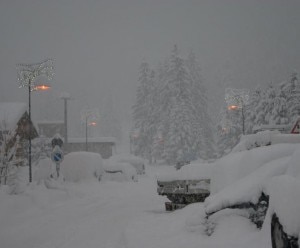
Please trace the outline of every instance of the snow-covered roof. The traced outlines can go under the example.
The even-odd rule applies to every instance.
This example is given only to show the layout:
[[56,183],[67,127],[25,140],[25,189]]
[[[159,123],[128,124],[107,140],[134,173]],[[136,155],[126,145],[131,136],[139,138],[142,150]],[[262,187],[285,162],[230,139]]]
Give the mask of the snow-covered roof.
[[60,120],[50,120],[52,121],[48,120],[43,120],[41,121],[36,121],[36,122],[38,125],[41,124],[45,125],[50,124],[64,124],[64,121]]
[[25,103],[15,102],[1,102],[0,105],[0,125],[2,129],[10,130],[14,128],[22,116],[27,110],[27,106]]
[[[112,137],[88,137],[88,142],[91,143],[106,143],[104,142],[116,143],[116,138]],[[86,138],[84,137],[79,137],[75,138],[70,138],[68,139],[68,143],[84,143],[86,142]]]

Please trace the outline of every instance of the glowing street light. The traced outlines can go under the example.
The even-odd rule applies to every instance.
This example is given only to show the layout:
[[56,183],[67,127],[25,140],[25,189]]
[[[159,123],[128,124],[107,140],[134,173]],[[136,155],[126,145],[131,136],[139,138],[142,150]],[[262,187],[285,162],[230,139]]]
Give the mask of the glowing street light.
[[244,108],[246,104],[247,106],[249,99],[249,90],[245,89],[237,89],[227,88],[225,91],[225,100],[228,106],[228,110],[232,110],[232,111],[241,109],[242,121],[242,130],[243,136],[245,133],[245,123]]
[[88,126],[96,126],[97,124],[97,122],[96,122],[99,118],[99,113],[98,109],[85,109],[81,111],[81,119],[85,124],[85,129],[86,147],[86,151],[88,151]]
[[29,127],[29,136],[28,134],[29,146],[28,160],[29,168],[29,182],[32,182],[32,177],[31,154],[31,134],[32,136],[31,127],[32,123],[31,118],[31,91],[46,90],[50,89],[50,85],[46,83],[52,80],[54,75],[53,61],[49,59],[40,63],[32,64],[18,64],[17,67],[18,76],[19,88],[28,87],[28,94],[29,98],[28,103]]

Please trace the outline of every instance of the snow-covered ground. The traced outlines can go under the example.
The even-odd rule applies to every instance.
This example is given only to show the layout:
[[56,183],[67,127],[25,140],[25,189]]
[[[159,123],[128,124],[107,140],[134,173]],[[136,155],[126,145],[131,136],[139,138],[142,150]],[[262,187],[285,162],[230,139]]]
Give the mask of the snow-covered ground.
[[0,187],[0,248],[7,248],[81,248],[85,247],[116,248],[150,248],[215,247],[229,248],[240,247],[270,247],[269,235],[264,235],[264,231],[259,232],[249,220],[240,216],[223,217],[219,222],[212,236],[207,236],[204,232],[204,209],[203,204],[193,204],[183,209],[170,213],[164,211],[164,203],[167,199],[156,194],[156,181],[157,175],[176,170],[172,167],[162,166],[147,166],[147,174],[140,177],[138,182],[112,182],[108,181],[100,182],[93,180],[81,182],[65,182],[62,187],[55,189],[47,189],[44,184],[33,184],[28,187],[25,192],[19,195],[8,195],[4,187]]

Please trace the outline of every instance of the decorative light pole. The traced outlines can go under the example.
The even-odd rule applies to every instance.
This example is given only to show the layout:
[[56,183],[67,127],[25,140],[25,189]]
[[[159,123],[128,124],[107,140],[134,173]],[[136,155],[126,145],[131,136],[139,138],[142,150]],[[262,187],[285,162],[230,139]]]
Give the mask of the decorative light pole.
[[97,120],[99,120],[99,113],[98,109],[85,109],[81,111],[81,119],[85,124],[85,150],[88,151],[88,126],[96,126],[97,124]]
[[53,79],[54,71],[53,66],[53,62],[50,58],[40,63],[32,64],[18,64],[17,67],[18,76],[19,88],[26,87],[28,88],[28,105],[29,127],[29,136],[28,134],[29,146],[28,160],[29,168],[29,182],[32,182],[32,177],[31,154],[31,141],[32,129],[31,124],[32,126],[31,115],[31,92],[39,90],[46,90],[50,89],[49,82]]
[[249,90],[245,89],[237,89],[227,88],[225,91],[225,100],[227,104],[228,110],[241,110],[242,120],[242,133],[244,136],[245,132],[245,122],[244,109],[247,104],[248,104],[249,98]]

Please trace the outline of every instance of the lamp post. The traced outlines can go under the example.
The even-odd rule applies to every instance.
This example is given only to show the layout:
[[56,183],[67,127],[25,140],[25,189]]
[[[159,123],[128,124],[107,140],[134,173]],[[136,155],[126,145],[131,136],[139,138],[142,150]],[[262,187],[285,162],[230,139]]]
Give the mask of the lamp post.
[[67,105],[67,101],[71,99],[70,94],[65,92],[63,93],[61,93],[60,97],[63,101],[64,99],[64,142],[65,150],[68,149],[68,124]]
[[86,109],[81,111],[81,118],[83,122],[84,120],[85,126],[85,150],[88,151],[88,126],[96,126],[97,124],[97,122],[96,122],[99,118],[99,113],[98,109]]
[[248,103],[249,99],[249,90],[245,89],[237,89],[227,88],[225,91],[225,99],[227,103],[228,107],[228,110],[241,110],[242,122],[242,133],[244,136],[245,132],[245,123],[244,108],[247,103]]
[[[28,87],[28,103],[29,133],[28,137],[29,143],[28,161],[29,167],[29,182],[32,182],[32,176],[31,155],[31,141],[32,129],[31,124],[32,126],[31,115],[31,91],[46,90],[50,89],[50,86],[46,84],[52,80],[54,74],[53,71],[53,61],[49,59],[40,63],[32,64],[18,64],[17,67],[18,76],[19,88]],[[41,82],[42,79],[48,82]]]

